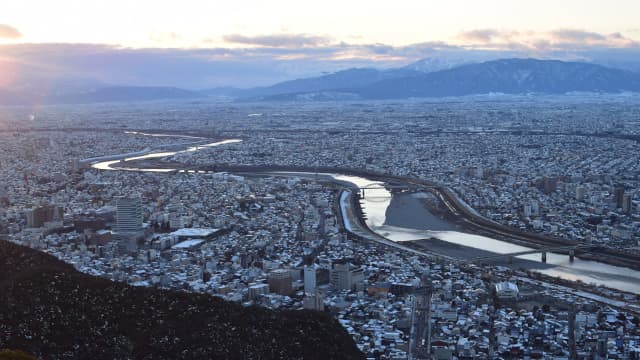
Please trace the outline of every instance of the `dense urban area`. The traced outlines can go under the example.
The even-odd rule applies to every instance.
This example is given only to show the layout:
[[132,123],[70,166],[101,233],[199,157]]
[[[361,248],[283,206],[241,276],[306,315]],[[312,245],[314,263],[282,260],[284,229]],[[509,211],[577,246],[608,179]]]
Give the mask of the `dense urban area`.
[[[244,103],[204,101],[0,108],[0,233],[3,239],[54,255],[84,273],[142,287],[155,287],[210,294],[247,306],[255,305],[275,309],[310,309],[328,313],[344,327],[367,358],[404,359],[430,355],[437,359],[507,358],[640,359],[640,270],[601,264],[617,270],[618,286],[582,280],[579,270],[574,276],[554,276],[532,260],[474,263],[471,249],[428,245],[429,239],[399,242],[371,227],[360,186],[315,173],[320,169],[344,169],[420,180],[445,188],[477,216],[518,231],[616,251],[631,258],[640,254],[640,96],[568,96],[559,97],[485,96],[429,101],[338,103]],[[443,222],[447,219],[446,208],[432,193],[393,193],[417,200]],[[307,171],[285,174],[268,171],[289,168]],[[598,279],[597,269],[583,270]],[[246,165],[244,172],[227,170]]]

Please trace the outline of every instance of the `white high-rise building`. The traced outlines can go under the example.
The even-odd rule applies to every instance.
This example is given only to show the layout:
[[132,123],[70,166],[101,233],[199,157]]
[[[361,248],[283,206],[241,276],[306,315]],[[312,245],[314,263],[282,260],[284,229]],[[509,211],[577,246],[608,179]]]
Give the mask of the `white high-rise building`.
[[304,290],[306,294],[313,294],[315,290],[316,286],[316,271],[315,266],[311,265],[309,266],[305,266],[304,269]]

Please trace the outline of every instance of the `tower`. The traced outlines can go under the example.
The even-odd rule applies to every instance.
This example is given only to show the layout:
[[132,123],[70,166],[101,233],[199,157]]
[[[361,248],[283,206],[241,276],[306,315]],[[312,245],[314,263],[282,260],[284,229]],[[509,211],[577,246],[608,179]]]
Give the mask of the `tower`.
[[116,200],[116,224],[114,228],[114,239],[118,241],[118,249],[119,253],[133,253],[137,251],[137,240],[143,235],[142,228],[142,212],[141,199],[138,197],[118,197]]
[[304,290],[306,294],[313,294],[315,290],[316,286],[316,271],[315,266],[311,265],[309,266],[305,266],[304,269]]
[[140,198],[134,197],[118,197],[116,200],[116,228],[115,226],[116,233],[124,235],[129,234],[139,234],[142,229],[142,207]]

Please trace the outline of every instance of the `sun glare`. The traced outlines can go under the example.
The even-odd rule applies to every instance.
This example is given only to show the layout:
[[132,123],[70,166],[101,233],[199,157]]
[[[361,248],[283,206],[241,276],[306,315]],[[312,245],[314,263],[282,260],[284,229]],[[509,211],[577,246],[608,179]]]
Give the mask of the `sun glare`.
[[14,63],[3,60],[0,59],[0,88],[5,87],[9,87],[14,85],[16,74],[16,66]]

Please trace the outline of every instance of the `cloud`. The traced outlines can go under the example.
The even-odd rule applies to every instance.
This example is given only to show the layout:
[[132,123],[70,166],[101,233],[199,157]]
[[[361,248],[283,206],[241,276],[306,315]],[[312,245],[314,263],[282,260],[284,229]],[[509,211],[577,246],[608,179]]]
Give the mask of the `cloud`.
[[325,46],[329,44],[331,40],[329,37],[304,34],[276,34],[270,35],[248,36],[237,34],[231,34],[223,36],[223,40],[227,43],[268,47],[310,47]]
[[605,34],[573,29],[559,29],[549,33],[549,37],[551,42],[560,47],[599,47],[620,48],[635,47],[639,45],[636,41],[625,36],[618,32],[617,33]]
[[92,79],[99,83],[120,85],[173,86],[195,89],[222,86],[247,87],[269,85],[281,81],[318,75],[356,67],[390,68],[403,66],[425,58],[425,69],[441,69],[464,63],[485,61],[510,57],[534,57],[552,59],[590,61],[640,72],[640,44],[620,33],[607,34],[591,33],[574,29],[562,29],[546,32],[480,29],[483,31],[468,30],[453,42],[425,42],[400,46],[377,43],[365,44],[332,41],[323,36],[297,35],[279,35],[252,37],[227,35],[229,43],[218,47],[219,39],[203,44],[210,47],[196,48],[129,48],[99,44],[25,44],[0,45],[0,61],[5,69],[12,69],[11,82],[16,86],[39,86],[43,81],[52,84],[61,79]]
[[159,33],[155,32],[157,33],[152,33],[149,35],[149,39],[155,42],[161,43],[174,42],[181,40],[183,38],[181,34],[174,32],[165,32]]
[[292,49],[271,47],[243,48],[224,48],[220,47],[193,49],[149,48],[135,49],[96,44],[15,44],[11,45],[0,45],[0,60],[8,62],[17,76],[12,77],[17,87],[21,84],[50,84],[60,79],[69,78],[92,79],[97,82],[118,85],[162,86],[176,86],[195,89],[231,85],[241,87],[268,85],[293,78],[317,75],[324,71],[333,71],[356,66],[373,66],[373,61],[334,61],[330,59],[337,49],[326,47]]
[[0,24],[0,39],[18,39],[22,37],[22,34],[15,28],[11,26],[4,24]]
[[577,29],[557,29],[545,32],[508,30],[486,28],[462,32],[457,37],[457,44],[469,48],[478,48],[500,50],[515,50],[528,51],[538,55],[545,52],[560,51],[578,51],[599,48],[622,48],[639,47],[638,42],[619,33],[605,34]]
[[475,43],[490,43],[494,38],[500,34],[500,31],[495,29],[478,29],[474,30],[461,32],[458,37],[462,40],[466,42]]

